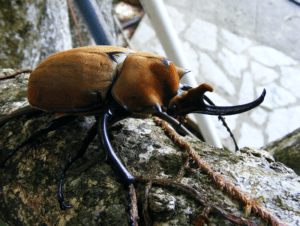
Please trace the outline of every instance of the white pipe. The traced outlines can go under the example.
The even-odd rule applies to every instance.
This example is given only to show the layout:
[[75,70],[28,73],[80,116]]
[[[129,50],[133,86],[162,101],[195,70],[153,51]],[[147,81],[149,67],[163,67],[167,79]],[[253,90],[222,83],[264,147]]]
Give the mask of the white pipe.
[[[182,48],[181,44],[172,24],[162,0],[141,0],[141,4],[149,17],[152,25],[168,57],[175,65],[185,69],[189,69],[190,67],[189,63]],[[217,147],[222,147],[221,141],[217,134],[216,130],[210,118],[206,115],[198,114],[194,114],[194,115],[199,126],[201,132],[206,142]],[[190,72],[182,79],[184,83],[186,83],[193,87],[198,86],[194,76]]]

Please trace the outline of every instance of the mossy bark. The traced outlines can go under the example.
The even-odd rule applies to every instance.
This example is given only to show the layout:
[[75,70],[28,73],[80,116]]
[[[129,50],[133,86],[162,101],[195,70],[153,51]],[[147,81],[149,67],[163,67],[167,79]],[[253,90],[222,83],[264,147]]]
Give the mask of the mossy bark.
[[[24,1],[18,0],[0,0],[0,44],[0,68],[6,68],[33,69],[47,57],[55,53],[65,50],[80,47],[77,31],[73,18],[69,10],[66,0],[53,0],[49,1],[39,0],[28,0]],[[82,37],[84,46],[95,45],[93,38],[74,0],[70,0],[72,6],[74,10]],[[103,1],[95,1],[103,16],[113,39],[117,39],[116,38],[112,13],[112,0],[107,0]]]
[[276,160],[281,162],[285,164],[289,167],[293,169],[299,176],[300,173],[300,128],[288,134],[282,138],[270,143],[263,148],[271,154],[272,154]]
[[[71,123],[37,139],[34,143],[19,150],[7,163],[4,169],[0,169],[1,176],[0,185],[0,218],[10,225],[127,225],[127,215],[125,211],[126,202],[123,187],[109,165],[103,162],[103,154],[97,136],[92,142],[83,158],[77,161],[69,170],[64,181],[63,192],[66,203],[73,207],[64,211],[60,209],[57,197],[59,180],[63,167],[76,153],[86,133],[93,123],[93,117],[80,117]],[[290,225],[296,225],[300,221],[299,214],[299,196],[300,192],[299,177],[290,169],[266,156],[260,150],[244,149],[236,154],[187,137],[184,138],[210,166],[213,170],[220,174],[230,182],[247,192],[265,207],[268,208]],[[111,141],[114,148],[124,161],[132,174],[149,178],[174,179],[185,162],[187,157],[186,153],[173,143],[157,125],[150,119],[143,120],[137,119],[126,119],[112,126],[109,131]],[[205,207],[186,193],[162,186],[155,185],[150,191],[149,200],[149,211],[153,225],[193,225]],[[213,204],[220,207],[229,213],[237,215],[255,222],[259,225],[267,225],[255,214],[245,215],[243,207],[240,203],[218,189],[207,175],[198,170],[190,159],[190,169],[185,172],[180,182],[188,185],[197,190]],[[1,143],[0,162],[4,159],[12,149],[54,118],[54,114],[48,113],[28,117],[24,116],[6,123],[0,130],[0,139]],[[17,78],[0,82],[2,104],[1,109],[1,115],[5,115],[17,106],[23,106],[26,101],[26,82],[27,76],[22,75]],[[145,225],[142,209],[145,185],[139,181],[136,185],[139,210],[140,225]],[[208,214],[211,225],[233,225],[230,222],[214,214]]]

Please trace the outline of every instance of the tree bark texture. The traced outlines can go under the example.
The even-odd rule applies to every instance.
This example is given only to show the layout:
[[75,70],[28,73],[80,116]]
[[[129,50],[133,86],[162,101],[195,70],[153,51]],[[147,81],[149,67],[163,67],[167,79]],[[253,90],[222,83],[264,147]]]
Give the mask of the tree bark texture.
[[[86,133],[94,121],[94,117],[79,117],[74,121],[66,126],[60,128],[36,139],[34,143],[20,149],[6,164],[4,169],[0,169],[0,218],[10,225],[127,225],[126,202],[123,187],[109,165],[102,160],[104,156],[97,136],[89,146],[83,158],[74,163],[70,168],[66,175],[63,186],[63,194],[66,203],[73,207],[64,211],[60,209],[57,196],[59,179],[65,164],[76,154]],[[126,119],[112,126],[109,130],[110,139],[116,152],[124,161],[129,171],[138,177],[168,180],[175,180],[181,172],[182,177],[176,181],[195,189],[206,200],[211,204],[223,209],[226,213],[234,214],[259,225],[267,225],[259,216],[253,213],[245,214],[245,209],[241,203],[222,191],[216,186],[208,175],[198,169],[193,160],[189,158],[186,152],[172,142],[162,129],[151,118],[146,120],[134,119]],[[211,169],[221,175],[228,181],[247,193],[289,225],[299,225],[300,178],[292,170],[281,163],[276,161],[265,151],[246,148],[235,154],[228,151],[211,146],[203,142],[195,140],[189,137],[181,137],[209,164]],[[211,211],[189,194],[175,187],[153,184],[146,200],[148,204],[148,218],[142,214],[145,194],[147,183],[137,180],[136,189],[139,212],[139,225],[196,225],[200,215],[209,212],[205,219],[212,225],[236,225]],[[54,118],[54,113],[43,113],[38,115],[22,116],[7,123],[0,128],[0,161],[3,161],[11,150]],[[26,98],[27,83],[29,74],[23,74],[15,78],[0,82],[0,117],[12,111],[28,104]],[[182,173],[183,166],[187,161],[189,165]]]

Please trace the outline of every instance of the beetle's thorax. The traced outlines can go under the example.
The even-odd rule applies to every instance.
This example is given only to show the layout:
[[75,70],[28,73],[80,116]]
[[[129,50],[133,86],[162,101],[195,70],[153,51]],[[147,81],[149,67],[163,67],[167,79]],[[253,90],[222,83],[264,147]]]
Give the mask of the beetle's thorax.
[[113,86],[112,91],[113,97],[126,109],[134,113],[147,114],[151,114],[159,111],[161,112],[165,102],[167,100],[174,96],[179,88],[180,73],[185,73],[182,69],[175,67],[173,63],[167,59],[153,54],[143,53],[133,53],[127,57],[124,64],[121,72]]

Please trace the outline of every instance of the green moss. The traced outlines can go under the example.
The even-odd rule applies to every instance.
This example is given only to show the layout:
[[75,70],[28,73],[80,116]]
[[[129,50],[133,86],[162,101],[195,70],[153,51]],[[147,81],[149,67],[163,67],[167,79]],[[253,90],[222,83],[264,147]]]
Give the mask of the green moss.
[[300,156],[300,141],[298,140],[290,146],[287,147],[281,150],[274,153],[274,159],[275,157],[276,161],[279,161],[285,164],[289,167],[291,167],[299,176],[300,174],[300,166],[299,162]]
[[163,168],[165,173],[171,175],[177,175],[177,174],[184,163],[184,160],[183,160],[181,155],[177,155],[171,154],[169,155],[164,155],[159,161]]
[[5,67],[14,68],[19,65],[23,57],[21,49],[19,49],[23,44],[23,39],[27,34],[29,25],[26,19],[27,4],[26,1],[18,1],[20,0],[11,1],[1,0],[0,3],[1,7],[0,14],[0,21],[3,21],[0,24],[0,30],[2,31],[0,37],[0,44],[1,42],[0,51],[2,53],[0,56],[1,67]]

